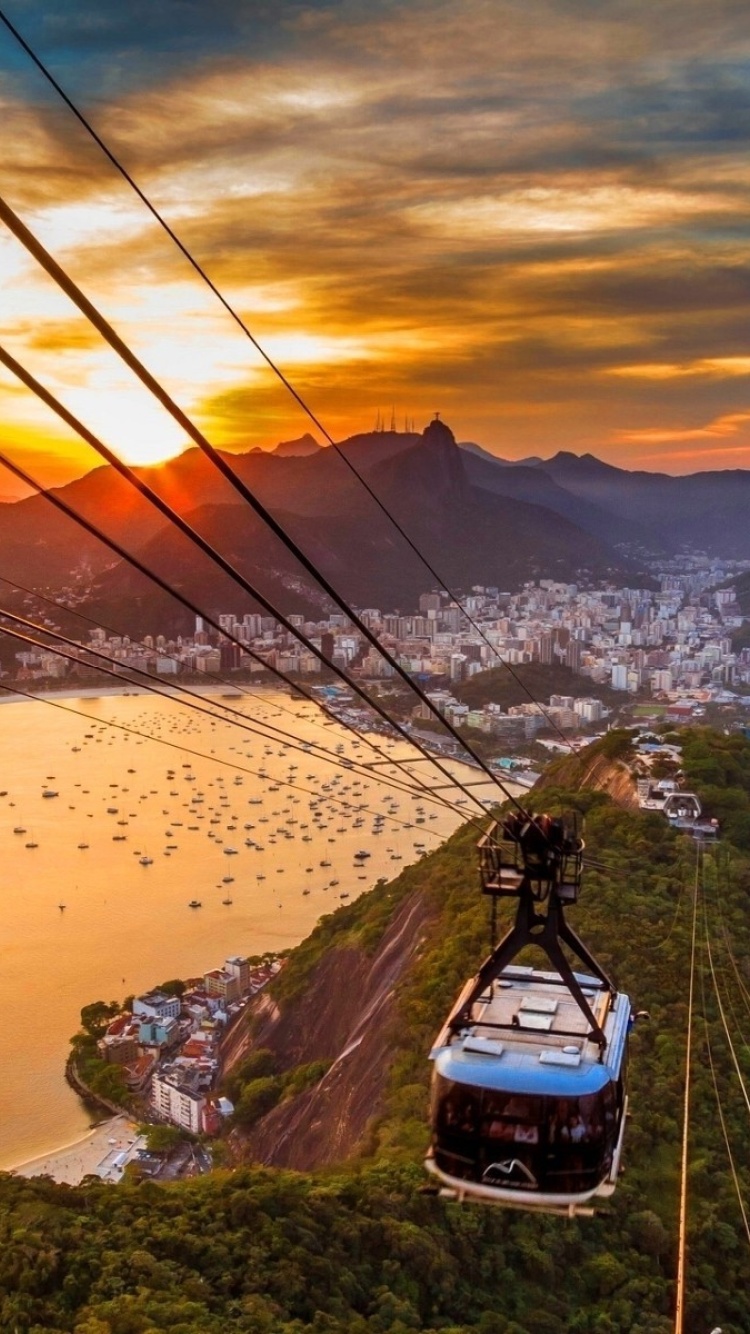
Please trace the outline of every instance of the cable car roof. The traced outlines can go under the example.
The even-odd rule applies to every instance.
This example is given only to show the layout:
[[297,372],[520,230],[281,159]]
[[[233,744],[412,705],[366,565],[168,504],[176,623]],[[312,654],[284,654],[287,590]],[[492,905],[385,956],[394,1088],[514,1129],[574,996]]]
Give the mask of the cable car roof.
[[606,1044],[603,1054],[588,1036],[587,1022],[557,973],[511,965],[473,1005],[473,1021],[452,1037],[445,1028],[431,1054],[439,1075],[465,1085],[531,1095],[578,1096],[598,1092],[620,1073],[630,1015],[630,1001],[621,993],[613,999],[597,979],[581,973],[575,974],[605,1034]]

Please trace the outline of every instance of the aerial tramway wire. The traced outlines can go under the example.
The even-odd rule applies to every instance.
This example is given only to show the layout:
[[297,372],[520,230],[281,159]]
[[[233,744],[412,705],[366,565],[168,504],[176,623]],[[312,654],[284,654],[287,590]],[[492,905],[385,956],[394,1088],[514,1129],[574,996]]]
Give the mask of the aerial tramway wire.
[[727,1021],[714,964],[707,915],[704,903],[704,930],[707,955],[712,982],[722,1024],[741,1091],[749,1114],[750,1114],[750,1096],[740,1065]]
[[747,1238],[750,1244],[750,1223],[743,1199],[741,1187],[728,1132],[716,1075],[716,1071],[712,1052],[706,1002],[704,971],[702,967],[700,971],[702,1005],[704,1024],[706,1049],[719,1117],[728,1160],[740,1211]]
[[[185,413],[137,357],[65,271],[41,244],[4,200],[0,198],[0,218],[16,238],[72,301],[122,360],[212,462],[216,468],[334,602],[398,676],[413,692],[487,776],[519,809],[528,820],[528,813],[505,788],[496,774],[429,698],[427,694],[381,643],[362,619],[330,583]],[[349,677],[344,679],[373,707],[378,707]],[[11,362],[20,369],[19,364],[3,351],[3,360],[10,370]],[[447,773],[428,751],[423,752],[447,777]],[[291,627],[303,644],[306,639]],[[272,611],[276,618],[285,623],[278,612]],[[422,749],[412,738],[407,737],[418,749]],[[548,842],[546,835],[539,829],[540,835]],[[256,591],[253,595],[264,604]],[[313,652],[330,664],[313,648]],[[232,576],[241,579],[237,571]]]
[[693,906],[691,930],[691,944],[688,997],[688,1011],[685,1058],[685,1075],[683,1101],[683,1115],[678,1232],[678,1251],[674,1334],[682,1334],[684,1321],[687,1228],[687,1195],[692,1046],[698,904],[702,873],[702,849],[696,845],[696,862],[693,889]]
[[543,707],[510,663],[503,657],[461,600],[421,550],[334,439],[280,366],[276,363],[200,263],[114,153],[58,82],[45,64],[0,8],[0,19],[87,132],[211,292],[303,412],[332,448],[431,575],[458,607],[501,665],[539,710],[550,727],[570,750],[574,749],[570,740]]
[[[742,996],[746,1008],[750,1013],[750,993],[747,988],[739,970],[736,960],[729,943],[729,935],[725,924],[722,919],[721,925],[725,951],[729,958],[741,996]],[[721,909],[719,908],[720,917],[721,915]]]
[[[98,453],[166,518],[277,620],[292,636],[297,638],[323,665],[330,669],[392,728],[440,771],[452,787],[457,787],[484,812],[484,804],[457,779],[418,741],[413,738],[400,723],[393,719],[377,700],[373,699],[342,669],[329,662],[315,644],[280,611],[200,534],[141,478],[81,422],[4,348],[0,346],[0,361]],[[526,811],[494,775],[492,780],[526,817]],[[401,762],[379,752],[393,766],[402,767]],[[426,795],[430,788],[419,778],[415,779]],[[0,200],[0,217],[4,206]],[[375,750],[380,749],[370,742]]]
[[[364,742],[380,756],[397,768],[405,768],[407,763],[388,759],[380,747],[316,698],[302,685],[291,680],[287,674],[265,660],[230,631],[224,630],[214,618],[127,550],[95,524],[70,506],[56,491],[47,489],[17,464],[0,452],[0,463],[14,475],[35,490],[57,509],[93,536],[177,601],[265,669],[285,686],[289,686],[320,711],[333,723],[337,724]],[[432,790],[428,787],[419,787],[425,796]],[[70,417],[69,424],[77,426],[75,419]],[[371,766],[365,766],[367,772],[373,774]],[[0,346],[0,361],[5,357]],[[457,781],[452,785],[461,788],[461,784]]]
[[677,902],[669,929],[664,937],[653,945],[642,945],[641,948],[651,953],[655,953],[663,949],[667,944],[673,935],[682,909],[686,886],[682,878],[680,881]]
[[[210,763],[230,768],[243,775],[263,779],[262,774],[236,762],[197,750],[113,720],[108,718],[105,725],[147,741],[166,746]],[[81,718],[91,725],[94,720],[91,715],[43,695],[22,689],[15,684],[0,682],[0,688],[10,695],[18,695],[26,699],[44,704]],[[340,797],[326,794],[326,799],[330,804],[355,813],[366,810],[371,814],[380,814],[359,803],[349,802]],[[272,781],[280,787],[286,787],[305,795],[320,798],[320,792],[279,776]],[[405,829],[413,827],[411,822],[386,814],[382,818]],[[12,637],[22,640],[20,633],[5,631]],[[425,828],[424,832],[436,838],[441,836]]]
[[[721,897],[717,885],[716,905],[723,938],[725,951],[728,956],[742,997],[746,1008],[750,1013],[750,993],[742,977],[733,952],[731,948],[729,934],[723,912]],[[728,886],[730,882],[730,870],[731,864],[729,856],[725,853],[722,858],[724,865],[724,876]]]
[[[734,1031],[739,1037],[739,1041],[746,1051],[750,1049],[750,1045],[746,1040],[741,1021],[738,1017],[732,994],[731,980],[728,980],[726,969],[722,964],[717,964],[717,975],[722,981],[724,985],[727,1005],[734,1027]],[[725,952],[729,953],[728,947],[725,939],[723,943]]]
[[[124,637],[122,629],[111,625],[102,619],[94,618],[62,601],[44,594],[7,577],[0,574],[0,581],[16,591],[24,593],[37,601],[97,628],[107,631],[111,636]],[[201,673],[206,679],[231,688],[249,701],[255,697],[252,688],[247,688],[246,683],[223,676],[215,672],[207,670]],[[185,663],[177,655],[160,648],[160,655],[182,667]],[[134,647],[147,650],[143,640],[131,639],[131,643]],[[37,484],[38,493],[43,499],[50,500],[51,495]],[[229,705],[222,703],[221,707],[233,712]],[[277,705],[281,712],[292,712]],[[0,465],[6,462],[0,454]],[[273,729],[273,724],[266,724],[269,728]],[[326,748],[320,748],[327,754]],[[172,595],[177,597],[176,590]],[[106,540],[102,534],[102,542]],[[240,714],[243,718],[248,715]]]
[[[175,701],[175,695],[163,678],[144,669],[130,666],[126,668],[128,675],[117,669],[117,662],[108,655],[90,646],[84,646],[70,637],[47,626],[41,626],[29,619],[0,606],[0,631],[14,635],[1,618],[7,618],[27,629],[54,639],[72,649],[72,653],[67,653],[27,634],[20,637],[26,642],[55,653],[69,661],[80,663],[82,652],[106,664],[96,668],[122,682],[132,682],[132,674],[144,679],[150,692],[171,701]],[[272,728],[278,734],[275,738],[237,709],[228,710],[235,717],[229,717],[209,707],[204,697],[182,685],[179,693],[189,698],[176,700],[180,705],[217,721],[236,727],[267,740],[273,740],[304,754],[310,754],[296,736],[281,729]],[[429,800],[459,816],[463,814],[448,800],[437,795],[433,797],[386,777],[382,778],[378,775],[376,780],[404,795],[417,796]],[[359,776],[374,777],[371,770],[357,766],[357,761],[344,762],[330,752],[315,757],[348,773],[355,773]],[[222,709],[228,707],[220,703]]]

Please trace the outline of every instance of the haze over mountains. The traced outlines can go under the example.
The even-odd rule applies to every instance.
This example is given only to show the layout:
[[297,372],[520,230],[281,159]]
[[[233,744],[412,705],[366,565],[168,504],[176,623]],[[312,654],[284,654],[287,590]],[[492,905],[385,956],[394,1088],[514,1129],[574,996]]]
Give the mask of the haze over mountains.
[[[509,464],[472,444],[458,446],[448,426],[434,420],[421,435],[385,431],[352,436],[340,445],[342,452],[451,587],[491,584],[511,591],[531,577],[636,579],[643,569],[645,552],[673,553],[686,544],[725,557],[750,557],[750,531],[745,520],[750,502],[750,472],[740,470],[679,477],[617,469],[593,457],[560,453],[550,459]],[[308,435],[267,452],[228,455],[233,468],[345,597],[360,606],[409,609],[434,580],[334,449],[322,448]],[[185,627],[185,614],[93,538],[38,496],[0,507],[0,549],[4,576],[38,588],[59,589],[78,580],[94,614],[116,608],[131,630]],[[137,471],[253,582],[286,612],[312,610],[323,603],[302,569],[202,455],[194,448],[168,463]],[[211,611],[249,609],[248,599],[109,467],[99,468],[59,490],[66,501]]]

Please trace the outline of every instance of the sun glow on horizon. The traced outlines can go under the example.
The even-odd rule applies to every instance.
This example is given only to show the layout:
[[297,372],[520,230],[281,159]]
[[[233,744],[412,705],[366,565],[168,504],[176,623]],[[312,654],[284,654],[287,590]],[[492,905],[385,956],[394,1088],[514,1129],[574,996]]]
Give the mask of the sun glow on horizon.
[[131,392],[122,388],[112,391],[88,387],[70,388],[61,394],[70,410],[104,443],[124,462],[131,465],[149,465],[162,463],[182,453],[190,444],[176,422],[155,402],[140,395],[137,390]]

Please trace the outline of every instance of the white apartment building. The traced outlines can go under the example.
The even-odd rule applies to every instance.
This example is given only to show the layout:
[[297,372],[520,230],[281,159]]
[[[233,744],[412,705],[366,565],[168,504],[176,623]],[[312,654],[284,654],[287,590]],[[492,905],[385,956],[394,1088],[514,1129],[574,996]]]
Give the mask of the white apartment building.
[[152,1081],[151,1101],[155,1110],[160,1116],[187,1131],[196,1135],[202,1132],[202,1114],[206,1099],[187,1085],[179,1082],[180,1071],[155,1074]]
[[132,1009],[133,1015],[149,1019],[179,1018],[181,1007],[180,997],[168,995],[160,991],[154,991],[135,998]]

